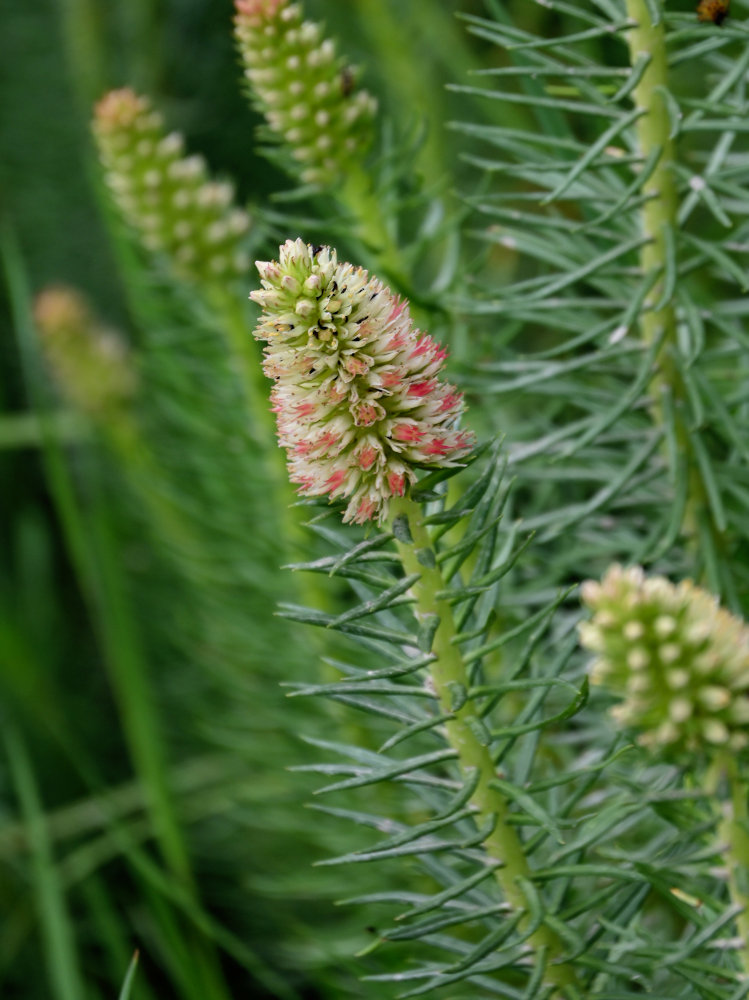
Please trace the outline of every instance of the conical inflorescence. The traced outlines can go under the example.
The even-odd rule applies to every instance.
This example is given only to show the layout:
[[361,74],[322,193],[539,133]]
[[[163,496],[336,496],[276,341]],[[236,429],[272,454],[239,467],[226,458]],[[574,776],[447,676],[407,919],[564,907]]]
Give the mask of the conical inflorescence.
[[233,203],[234,192],[231,183],[211,180],[202,156],[184,154],[184,142],[179,132],[166,133],[161,115],[154,109],[148,99],[125,88],[109,92],[96,106],[93,128],[105,173],[105,179],[124,218],[137,232],[148,251],[164,253],[177,273],[190,279],[207,283],[224,283],[248,273],[251,261],[242,245],[251,224],[248,213]]
[[324,37],[321,25],[304,19],[301,5],[283,0],[236,0],[235,30],[239,51],[255,104],[264,115],[272,132],[288,149],[301,179],[309,184],[330,185],[341,176],[352,161],[362,155],[372,138],[372,123],[378,103],[369,93],[356,87],[355,70],[336,54],[334,41]]
[[96,418],[111,418],[129,405],[138,385],[133,360],[126,344],[120,336],[105,327],[97,320],[85,298],[73,288],[54,286],[43,290],[34,302],[34,319],[40,335],[45,356],[56,382],[66,397],[82,411]]
[[275,383],[272,393],[280,444],[287,450],[291,478],[303,494],[349,500],[343,520],[359,522],[387,517],[390,498],[403,495],[409,484],[415,482],[415,467],[449,467],[460,463],[474,445],[473,433],[455,427],[463,409],[462,395],[439,377],[447,353],[434,340],[414,328],[407,305],[364,269],[338,262],[334,249],[312,247],[297,239],[281,246],[278,262],[257,262],[263,288],[250,295],[264,310],[254,335],[266,342],[264,371]]
[[594,612],[591,620],[579,626],[582,645],[596,654],[591,677],[623,699],[611,712],[619,723],[640,730],[639,742],[646,746],[693,751],[724,746],[737,749],[749,744],[749,629],[743,621],[721,608],[713,595],[686,579],[677,585],[660,576],[647,577],[639,566],[626,569],[614,564],[600,583],[587,580],[582,589],[583,602]]

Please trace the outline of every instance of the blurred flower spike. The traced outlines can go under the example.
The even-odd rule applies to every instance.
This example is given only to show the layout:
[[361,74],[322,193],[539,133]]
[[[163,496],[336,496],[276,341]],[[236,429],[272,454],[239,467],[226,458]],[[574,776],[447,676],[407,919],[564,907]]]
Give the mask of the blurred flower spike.
[[338,261],[334,249],[312,247],[299,240],[284,243],[278,262],[257,262],[263,288],[250,295],[264,310],[254,336],[266,342],[264,372],[275,382],[271,403],[276,414],[280,444],[287,450],[291,478],[303,494],[349,500],[343,520],[360,522],[387,517],[390,497],[403,495],[415,478],[414,466],[445,467],[458,465],[474,445],[473,433],[455,428],[463,408],[462,395],[439,377],[447,353],[427,335],[414,329],[407,303],[396,299],[387,287],[360,268]]
[[647,577],[639,566],[626,569],[614,564],[600,583],[588,580],[582,587],[582,600],[593,612],[592,620],[579,626],[582,645],[597,655],[592,668],[592,681],[602,684],[623,700],[611,712],[620,724],[640,730],[639,742],[645,746],[680,751],[709,751],[720,747],[739,749],[749,744],[749,629],[744,622],[723,609],[711,594],[687,580],[675,585],[662,576]]
[[80,293],[70,288],[60,286],[45,289],[37,296],[34,306],[34,319],[41,338],[44,353],[54,377],[64,395],[79,409],[95,418],[104,419],[115,417],[130,400],[136,390],[136,376],[126,344],[117,334],[102,327],[93,316],[88,304]]
[[236,0],[235,28],[239,51],[256,106],[265,116],[270,128],[280,141],[288,146],[302,181],[321,186],[333,184],[346,170],[348,165],[362,154],[371,141],[372,123],[377,106],[375,99],[365,91],[355,89],[355,71],[336,55],[334,41],[323,38],[320,24],[303,20],[301,5],[283,0]]
[[231,183],[211,181],[202,156],[184,156],[184,139],[176,132],[166,133],[161,115],[153,109],[148,99],[126,88],[109,92],[96,106],[93,127],[108,185],[123,217],[136,231],[149,251],[166,254],[177,273],[192,280],[215,284],[248,274],[251,260],[241,246],[251,225],[248,213],[233,204],[234,191]]

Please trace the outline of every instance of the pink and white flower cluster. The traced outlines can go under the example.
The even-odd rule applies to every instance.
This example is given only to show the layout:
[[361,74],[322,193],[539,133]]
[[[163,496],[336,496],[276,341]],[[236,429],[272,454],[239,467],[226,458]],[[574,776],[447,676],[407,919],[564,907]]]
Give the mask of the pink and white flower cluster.
[[414,329],[407,305],[364,269],[337,260],[336,252],[328,247],[314,248],[299,240],[286,242],[280,249],[279,262],[257,262],[263,288],[250,295],[264,310],[254,336],[266,342],[264,371],[274,382],[271,405],[277,416],[279,443],[287,450],[291,478],[305,495],[349,500],[343,519],[359,523],[386,518],[391,497],[402,496],[415,478],[414,466],[447,467],[459,464],[474,445],[473,433],[455,427],[464,407],[461,393],[439,378],[447,353],[428,335]]

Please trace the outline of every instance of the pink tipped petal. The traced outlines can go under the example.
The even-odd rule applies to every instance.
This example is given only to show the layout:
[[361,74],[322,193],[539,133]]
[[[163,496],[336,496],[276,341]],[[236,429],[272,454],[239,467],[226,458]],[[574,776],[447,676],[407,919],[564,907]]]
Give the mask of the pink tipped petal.
[[428,381],[412,383],[409,388],[409,395],[419,397],[426,397],[432,394],[432,393],[436,387],[436,383],[433,379]]
[[406,483],[405,474],[393,472],[388,477],[388,486],[391,493],[395,496],[404,496]]

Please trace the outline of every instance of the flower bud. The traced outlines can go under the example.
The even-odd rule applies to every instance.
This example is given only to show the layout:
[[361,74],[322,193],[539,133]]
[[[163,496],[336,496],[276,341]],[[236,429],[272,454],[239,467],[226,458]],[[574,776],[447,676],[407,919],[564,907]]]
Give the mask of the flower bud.
[[124,218],[137,233],[148,250],[165,254],[176,272],[193,280],[211,283],[225,282],[247,273],[251,262],[241,245],[250,226],[250,216],[233,204],[233,189],[229,183],[211,181],[201,156],[184,156],[184,141],[178,133],[166,134],[161,116],[153,109],[148,99],[137,95],[130,88],[109,92],[96,106],[93,128],[109,188]]
[[374,97],[355,87],[355,71],[335,55],[334,42],[323,38],[321,25],[303,20],[301,5],[284,0],[236,0],[235,31],[240,54],[255,103],[280,141],[289,147],[295,170],[306,184],[331,185],[342,175],[352,160],[359,158],[371,140],[372,122],[377,106]]
[[266,342],[264,371],[275,383],[272,396],[280,443],[287,450],[291,477],[304,495],[348,499],[344,520],[359,522],[387,517],[390,497],[403,495],[408,485],[416,480],[414,466],[447,467],[457,465],[473,446],[473,433],[455,428],[464,406],[461,394],[439,378],[447,353],[427,335],[415,330],[406,303],[395,298],[388,288],[361,268],[338,262],[335,251],[327,247],[314,249],[300,240],[286,242],[280,249],[279,262],[257,262],[263,287],[250,295],[264,310],[254,336]]
[[85,299],[75,290],[63,287],[50,287],[39,294],[35,302],[34,317],[41,337],[43,349],[53,374],[62,391],[75,406],[93,417],[105,418],[114,416],[133,396],[136,386],[136,377],[126,344],[114,333],[101,327],[94,318]]
[[582,588],[583,602],[594,612],[591,621],[580,625],[580,643],[595,654],[590,678],[623,698],[614,713],[618,720],[640,731],[639,740],[643,745],[677,751],[704,751],[722,745],[736,750],[749,744],[749,629],[744,622],[723,609],[711,594],[687,580],[675,585],[663,577],[646,577],[641,567],[626,569],[614,564],[599,584],[589,581]]

